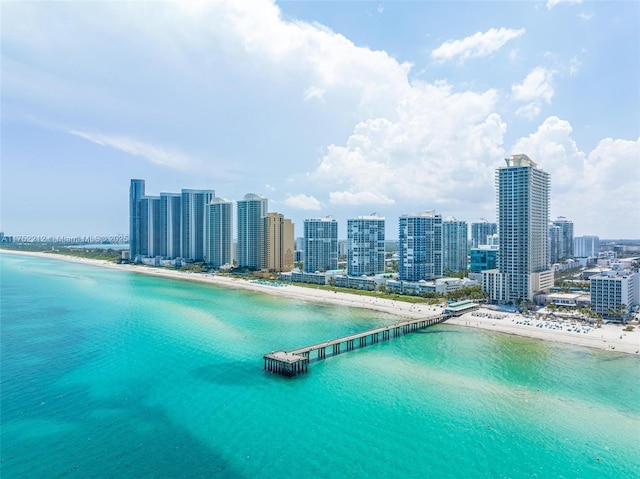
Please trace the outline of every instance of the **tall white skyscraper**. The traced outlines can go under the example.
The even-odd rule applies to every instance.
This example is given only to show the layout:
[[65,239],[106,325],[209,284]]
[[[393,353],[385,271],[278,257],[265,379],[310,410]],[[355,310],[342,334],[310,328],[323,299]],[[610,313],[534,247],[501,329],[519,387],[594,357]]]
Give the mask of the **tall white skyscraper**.
[[160,197],[156,196],[143,196],[139,201],[140,218],[139,239],[139,256],[152,257],[161,256],[162,242],[160,206]]
[[353,276],[372,275],[384,273],[385,269],[385,219],[375,214],[367,216],[361,216],[356,219],[349,219],[347,222],[347,240],[348,244],[347,251],[347,274]]
[[338,265],[338,225],[336,220],[331,217],[316,219],[306,219],[304,222],[304,237],[305,243],[304,272],[311,272],[333,270],[337,269]]
[[206,214],[205,207],[215,196],[214,190],[204,190],[182,189],[181,198],[182,217],[181,220],[181,234],[182,238],[181,243],[182,258],[195,261],[204,261],[205,253],[205,243],[204,239]]
[[224,265],[232,263],[233,223],[233,205],[231,201],[220,198],[213,198],[210,203],[206,205],[205,252],[205,262],[215,268],[219,268]]
[[500,252],[499,270],[490,270],[483,273],[483,286],[492,301],[503,303],[517,303],[524,300],[532,301],[534,293],[550,288],[553,284],[553,273],[549,268],[548,234],[550,179],[548,173],[542,170],[527,155],[519,154],[505,160],[507,166],[496,169],[497,206]]
[[442,223],[443,243],[443,269],[453,272],[465,271],[467,268],[468,244],[468,230],[466,221],[459,221],[451,217]]
[[247,268],[255,270],[260,269],[262,265],[263,237],[263,222],[262,218],[267,215],[268,207],[268,199],[260,195],[254,194],[246,194],[242,200],[237,201],[237,266],[241,268]]
[[442,216],[431,210],[423,213],[404,215],[399,218],[399,280],[404,281],[432,280],[443,276],[442,246]]

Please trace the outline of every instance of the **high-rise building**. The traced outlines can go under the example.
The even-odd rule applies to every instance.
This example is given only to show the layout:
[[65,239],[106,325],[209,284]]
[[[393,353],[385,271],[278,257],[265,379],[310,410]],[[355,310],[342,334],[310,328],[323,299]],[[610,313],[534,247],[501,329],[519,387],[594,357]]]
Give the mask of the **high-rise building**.
[[261,256],[263,249],[263,222],[262,218],[267,215],[268,207],[268,199],[260,195],[254,194],[246,194],[242,200],[237,201],[237,266],[241,268],[247,268],[255,270],[262,268],[262,260]]
[[181,222],[181,257],[187,260],[200,261],[204,261],[205,253],[205,243],[204,239],[206,214],[205,207],[215,196],[214,190],[204,190],[182,189],[181,198],[182,215]]
[[443,276],[442,248],[442,216],[431,210],[423,213],[404,215],[399,218],[399,280],[404,281],[432,280]]
[[600,249],[600,241],[598,236],[583,236],[574,238],[574,255],[578,258],[597,257],[599,253]]
[[140,253],[140,205],[139,201],[145,194],[145,181],[141,179],[131,179],[129,194],[129,202],[130,210],[129,214],[130,218],[129,235],[130,253],[130,257],[133,261]]
[[162,192],[160,195],[160,232],[162,239],[159,255],[167,259],[173,259],[181,256],[181,220],[182,212],[181,205],[182,195],[179,193],[170,193]]
[[338,225],[336,220],[331,217],[316,219],[306,219],[304,222],[305,253],[304,268],[304,272],[311,272],[333,270],[337,269],[338,265]]
[[360,216],[356,219],[349,219],[347,222],[347,271],[348,275],[353,276],[372,275],[384,273],[385,269],[385,219],[375,214],[367,216]]
[[559,255],[558,260],[570,259],[574,257],[573,242],[573,235],[574,227],[573,222],[568,220],[564,216],[560,216],[555,220],[553,221],[553,225],[559,228],[558,255]]
[[532,301],[534,293],[550,288],[553,284],[553,273],[549,268],[548,234],[549,214],[549,175],[526,155],[519,154],[505,160],[507,166],[496,169],[497,205],[500,259],[498,271],[492,270],[483,272],[483,286],[492,301],[503,303],[517,303],[521,301]]
[[161,231],[160,197],[156,196],[143,196],[139,201],[140,220],[139,235],[139,256],[150,257],[160,256],[161,252],[163,239]]
[[466,221],[457,221],[454,217],[450,217],[442,223],[443,245],[443,269],[453,272],[467,271],[468,241],[468,230]]
[[559,262],[561,258],[561,235],[562,231],[560,227],[550,222],[548,230],[548,237],[549,249],[550,263],[554,264]]
[[294,264],[294,226],[290,219],[286,219],[283,215],[275,212],[269,212],[263,218],[263,237],[262,268],[274,272],[292,271]]
[[497,233],[497,223],[489,222],[485,219],[481,218],[482,219],[478,222],[471,223],[471,247],[476,248],[481,245],[489,244],[487,238],[488,236],[493,235]]
[[210,203],[206,205],[205,252],[205,262],[214,268],[220,268],[225,265],[232,264],[233,224],[233,202],[220,198],[213,198]]

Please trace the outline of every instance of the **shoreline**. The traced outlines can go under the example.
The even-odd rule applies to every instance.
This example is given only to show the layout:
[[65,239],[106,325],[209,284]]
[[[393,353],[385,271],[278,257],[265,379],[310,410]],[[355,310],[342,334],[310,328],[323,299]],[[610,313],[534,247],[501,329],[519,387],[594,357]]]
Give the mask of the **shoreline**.
[[[0,254],[8,254],[47,258],[152,276],[242,289],[285,298],[316,302],[338,306],[352,307],[371,310],[412,319],[439,314],[443,308],[439,306],[400,301],[286,284],[280,287],[248,280],[217,275],[185,272],[156,267],[114,263],[104,260],[98,260],[44,252],[31,252],[0,249]],[[552,319],[548,320],[527,318],[518,313],[511,313],[481,308],[473,312],[447,320],[444,324],[465,327],[479,328],[495,332],[604,350],[612,352],[640,355],[640,327],[636,327],[632,332],[622,331],[622,325],[610,324],[603,324],[601,328],[589,327],[575,329],[579,326],[569,327],[572,321]]]

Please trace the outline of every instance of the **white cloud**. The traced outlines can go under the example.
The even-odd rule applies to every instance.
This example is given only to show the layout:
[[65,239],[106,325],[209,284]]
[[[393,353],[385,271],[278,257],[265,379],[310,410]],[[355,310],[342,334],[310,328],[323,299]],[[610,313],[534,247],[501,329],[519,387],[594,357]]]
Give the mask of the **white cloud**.
[[312,86],[307,89],[304,95],[304,99],[305,101],[316,100],[324,103],[324,99],[323,97],[325,93],[325,90],[321,88],[315,87]]
[[461,40],[451,40],[446,42],[431,52],[431,57],[437,60],[442,61],[450,60],[459,57],[460,61],[475,57],[484,57],[490,55],[504,46],[507,42],[520,36],[525,33],[525,29],[518,29],[518,30],[503,28],[493,28],[485,32],[478,32]]
[[109,147],[129,154],[147,159],[151,162],[159,165],[182,170],[189,168],[191,161],[185,154],[135,140],[124,136],[108,135],[97,133],[92,133],[75,130],[70,130],[69,133],[87,140],[99,145]]
[[555,6],[561,3],[565,3],[570,5],[574,4],[578,4],[582,3],[582,0],[548,0],[546,4],[547,9],[550,10]]
[[476,204],[492,200],[491,182],[496,158],[503,158],[502,141],[507,126],[493,110],[498,97],[497,92],[490,90],[483,93],[466,92],[456,93],[445,83],[436,84],[416,83],[408,96],[399,103],[396,122],[386,118],[371,119],[357,124],[344,145],[331,145],[315,170],[308,175],[309,183],[334,189],[330,196],[332,203],[355,204],[395,204],[409,203],[416,204],[411,210],[432,207],[445,203],[449,205]]
[[552,216],[562,215],[575,221],[579,219],[577,226],[583,234],[597,234],[602,231],[628,231],[629,237],[640,237],[640,222],[637,215],[640,210],[640,197],[637,192],[637,186],[640,182],[640,140],[603,139],[588,155],[581,151],[572,137],[573,128],[568,121],[553,116],[547,118],[534,133],[517,141],[511,149],[512,153],[526,153],[543,169],[551,175],[551,201]]
[[517,115],[530,119],[532,119],[540,113],[541,109],[541,102],[550,103],[554,94],[553,79],[555,71],[546,69],[542,67],[535,67],[527,76],[521,84],[512,84],[512,95],[515,100],[520,101],[529,102],[528,105],[519,108],[516,112]]
[[296,195],[291,195],[286,198],[283,203],[287,206],[295,209],[306,210],[322,210],[323,204],[314,197],[303,194],[298,194]]
[[587,21],[592,20],[590,19],[594,17],[594,14],[592,13],[581,12],[579,15],[579,17],[583,20]]
[[386,205],[395,204],[394,200],[385,196],[385,195],[369,191],[362,191],[355,193],[344,191],[335,191],[329,193],[331,203],[335,204],[356,205]]

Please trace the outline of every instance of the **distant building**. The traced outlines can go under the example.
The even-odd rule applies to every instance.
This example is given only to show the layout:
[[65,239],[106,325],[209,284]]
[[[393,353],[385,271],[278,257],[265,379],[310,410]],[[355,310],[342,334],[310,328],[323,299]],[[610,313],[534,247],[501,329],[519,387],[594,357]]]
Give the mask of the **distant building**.
[[574,254],[573,243],[574,236],[573,235],[574,227],[573,222],[568,220],[564,216],[560,216],[555,220],[553,221],[553,225],[559,229],[558,254],[558,261],[551,261],[556,262],[566,259],[573,258]]
[[594,257],[598,257],[600,249],[600,241],[598,236],[583,236],[579,237],[574,237],[574,256],[580,258]]
[[205,262],[214,268],[221,268],[222,266],[232,264],[233,258],[232,248],[233,240],[233,203],[228,200],[216,197],[212,199],[210,203],[206,205],[205,254]]
[[548,232],[548,237],[549,249],[550,263],[552,264],[560,262],[561,258],[561,235],[562,231],[560,227],[550,222]]
[[305,253],[304,272],[309,273],[319,272],[338,269],[338,225],[336,220],[331,217],[316,219],[306,219],[304,222]]
[[484,218],[479,222],[471,223],[471,247],[476,248],[481,245],[490,244],[486,241],[488,236],[493,235],[497,233],[497,223],[489,222]]
[[384,273],[385,269],[385,219],[375,214],[368,216],[361,216],[356,219],[349,219],[347,222],[347,241],[348,245],[347,252],[347,271],[349,276],[367,276]]
[[505,160],[507,166],[496,169],[497,202],[500,251],[499,269],[483,271],[483,290],[488,294],[491,301],[501,303],[517,303],[521,301],[533,301],[534,293],[547,290],[553,285],[553,273],[549,267],[548,235],[549,213],[549,175],[527,156],[520,154]]
[[480,247],[471,249],[470,254],[470,273],[480,273],[483,271],[490,270],[498,268],[499,262],[499,247],[495,246],[481,245]]
[[187,260],[200,261],[204,261],[205,255],[205,234],[206,206],[215,196],[214,190],[204,190],[182,189],[181,198],[182,217],[181,220],[181,257]]
[[139,200],[145,195],[145,181],[141,179],[131,179],[129,194],[129,218],[130,222],[129,233],[130,257],[134,260],[140,253],[140,204]]
[[263,239],[262,268],[272,272],[282,272],[291,271],[294,266],[294,226],[290,219],[286,219],[282,214],[272,212],[263,217]]
[[640,273],[623,270],[621,271],[611,270],[590,277],[590,289],[592,310],[606,319],[614,320],[619,319],[626,319],[631,308],[640,304]]
[[466,221],[457,221],[455,218],[451,217],[442,223],[443,245],[443,269],[453,272],[467,271],[468,244],[468,230]]
[[139,246],[138,255],[144,257],[153,257],[161,255],[162,243],[162,237],[160,219],[160,197],[156,196],[143,196],[139,201]]
[[173,259],[181,256],[181,220],[182,210],[181,205],[182,199],[182,195],[178,193],[168,193],[164,192],[160,194],[160,226],[159,230],[162,237],[159,254],[161,256],[168,259]]
[[399,281],[409,281],[432,280],[443,276],[442,246],[442,217],[431,210],[423,213],[404,215],[399,218]]
[[263,250],[263,222],[262,218],[267,215],[268,207],[268,199],[260,195],[254,194],[246,194],[243,199],[237,202],[237,264],[239,268],[260,269],[262,266],[262,261],[261,254]]

